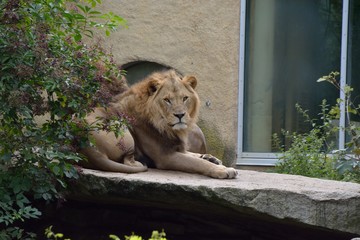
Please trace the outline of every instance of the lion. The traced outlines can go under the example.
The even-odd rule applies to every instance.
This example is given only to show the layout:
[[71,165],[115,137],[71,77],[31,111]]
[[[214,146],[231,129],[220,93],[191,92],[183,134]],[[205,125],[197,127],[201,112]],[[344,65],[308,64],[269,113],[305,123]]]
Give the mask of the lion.
[[196,91],[197,79],[193,76],[182,76],[174,70],[155,72],[140,82],[132,86],[123,93],[116,96],[107,108],[98,107],[86,117],[87,124],[92,124],[102,118],[122,114],[129,116],[136,120],[125,131],[122,136],[116,137],[114,133],[100,130],[89,132],[94,141],[94,145],[83,148],[81,152],[88,160],[85,167],[111,172],[134,173],[146,171],[148,167],[154,167],[158,169],[179,171],[199,174],[220,179],[233,178],[237,177],[237,171],[233,168],[223,166],[220,160],[210,154],[206,154],[206,147],[204,135],[196,123],[199,115],[200,101]]

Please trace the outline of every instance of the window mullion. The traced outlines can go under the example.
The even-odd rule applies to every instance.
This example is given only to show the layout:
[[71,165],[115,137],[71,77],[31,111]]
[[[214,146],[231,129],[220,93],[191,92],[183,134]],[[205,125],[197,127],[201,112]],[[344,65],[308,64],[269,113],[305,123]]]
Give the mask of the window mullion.
[[[347,53],[348,43],[348,33],[349,11],[349,0],[343,0],[342,21],[342,26],[341,49],[341,66],[340,73],[341,71],[340,82],[340,86],[343,90],[346,84],[347,66],[347,59],[348,51]],[[340,99],[342,100],[340,103],[340,110],[339,133],[339,149],[344,149],[345,147],[345,128],[346,124],[345,119],[346,119],[345,98],[345,93],[342,89],[340,92]]]
[[241,157],[241,155],[243,151],[243,133],[244,127],[243,129],[244,111],[244,84],[245,70],[244,72],[245,66],[245,43],[246,21],[246,0],[241,0],[240,9],[240,24],[239,47],[239,76],[238,99],[238,144],[237,142],[238,147],[237,151],[238,155],[238,162]]

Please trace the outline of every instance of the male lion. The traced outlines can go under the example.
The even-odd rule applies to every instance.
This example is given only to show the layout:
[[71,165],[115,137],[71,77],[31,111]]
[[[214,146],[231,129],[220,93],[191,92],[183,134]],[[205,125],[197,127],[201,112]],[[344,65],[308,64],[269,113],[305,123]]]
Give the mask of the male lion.
[[162,72],[154,73],[142,81],[134,85],[123,93],[115,97],[113,102],[106,108],[96,108],[93,113],[89,114],[85,120],[90,124],[96,122],[100,118],[106,118],[110,115],[123,113],[135,119],[135,121],[122,137],[116,137],[115,134],[104,131],[94,131],[90,133],[95,141],[95,145],[80,150],[88,159],[87,166],[93,168],[106,171],[133,173],[147,170],[147,166],[140,163],[142,162],[160,169],[174,170],[200,174],[215,178],[235,178],[238,172],[233,168],[228,168],[222,165],[220,160],[210,155],[205,153],[205,143],[202,132],[196,124],[198,117],[200,102],[195,89],[198,80],[192,76],[181,77],[173,69]]

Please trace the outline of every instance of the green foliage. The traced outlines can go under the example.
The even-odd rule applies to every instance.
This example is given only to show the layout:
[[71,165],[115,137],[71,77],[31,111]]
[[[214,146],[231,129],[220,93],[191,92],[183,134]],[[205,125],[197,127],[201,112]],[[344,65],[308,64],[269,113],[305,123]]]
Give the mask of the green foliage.
[[148,240],[166,240],[166,234],[163,229],[161,232],[157,231],[153,231],[152,234],[151,238]]
[[1,230],[0,231],[0,239],[3,240],[29,240],[36,239],[36,235],[32,233],[25,232],[24,230],[17,227],[11,227]]
[[273,136],[275,147],[279,149],[281,153],[279,156],[279,160],[275,168],[277,172],[282,173],[322,178],[333,179],[339,180],[339,177],[335,168],[335,163],[334,158],[327,153],[327,149],[331,148],[332,144],[327,141],[332,136],[333,130],[331,126],[331,119],[329,119],[328,110],[328,106],[324,100],[321,106],[322,110],[320,115],[320,121],[317,119],[311,119],[307,112],[298,105],[296,105],[297,109],[303,116],[308,123],[311,124],[312,128],[308,133],[290,133],[283,130],[282,132],[287,142],[291,143],[291,146],[287,149],[282,145],[280,143],[280,139],[275,133]]
[[[65,234],[59,233],[54,233],[52,229],[53,226],[49,226],[49,227],[45,229],[45,235],[47,239],[55,239],[53,240],[63,239],[64,235]],[[69,238],[65,238],[64,240],[70,240]]]
[[[0,149],[0,228],[8,227],[7,236],[14,235],[16,231],[20,234],[20,229],[12,227],[16,222],[38,217],[42,214],[31,203],[31,199],[41,199],[49,201],[60,196],[57,187],[66,187],[66,179],[77,179],[78,173],[72,164],[81,160],[81,156],[77,152],[77,147],[90,144],[87,135],[88,130],[96,128],[114,131],[119,135],[124,121],[117,119],[110,119],[95,126],[87,126],[83,119],[92,107],[106,103],[111,95],[110,80],[120,78],[121,73],[112,59],[98,44],[90,46],[82,42],[83,37],[93,37],[93,27],[105,29],[107,36],[120,25],[126,26],[126,22],[120,17],[112,13],[102,13],[93,9],[102,2],[98,0],[85,0],[83,5],[76,0],[8,0],[0,2],[0,135],[1,142]],[[7,233],[2,231],[3,237]]]
[[[46,228],[45,231],[45,235],[47,239],[52,240],[57,240],[65,238],[64,237],[65,236],[61,233],[54,233],[51,225],[50,227]],[[154,232],[153,230],[151,237],[150,236],[149,240],[166,240],[166,234],[163,229],[161,232],[155,230]],[[129,236],[124,236],[125,240],[140,240],[144,239],[142,237],[137,235],[134,233],[133,233]],[[109,239],[114,240],[121,240],[117,235],[111,234],[109,235]],[[68,238],[66,238],[63,240],[71,240]]]
[[[279,161],[274,169],[280,173],[294,174],[299,175],[337,180],[360,182],[360,128],[351,121],[351,115],[360,115],[360,106],[355,106],[351,101],[351,92],[354,90],[348,86],[341,88],[336,78],[339,74],[338,72],[331,72],[330,74],[319,79],[318,82],[326,81],[332,84],[345,94],[345,101],[338,99],[336,106],[329,106],[324,99],[321,106],[321,111],[318,115],[319,119],[311,119],[306,110],[303,110],[298,104],[296,107],[298,111],[311,126],[311,130],[307,133],[291,133],[283,131],[286,141],[290,142],[291,146],[287,149],[282,145],[279,137],[275,134],[273,137],[276,148],[280,149]],[[344,130],[350,136],[349,140],[346,144],[346,149],[342,149],[338,150],[336,144],[328,141],[339,131],[339,127],[334,120],[340,119],[340,105],[345,102],[347,125]]]

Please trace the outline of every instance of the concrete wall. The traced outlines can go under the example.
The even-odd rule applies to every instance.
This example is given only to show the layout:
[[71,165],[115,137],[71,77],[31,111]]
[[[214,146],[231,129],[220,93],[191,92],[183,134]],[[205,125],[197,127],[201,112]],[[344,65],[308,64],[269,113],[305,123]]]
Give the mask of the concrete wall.
[[206,136],[209,148],[209,152],[224,160],[227,165],[235,164],[237,142],[238,70],[239,24],[240,0],[228,0],[224,1],[214,0],[121,0],[112,1],[105,0],[102,7],[104,11],[111,11],[125,18],[128,22],[128,29],[120,29],[104,40],[104,46],[111,49],[117,62],[121,65],[136,61],[151,61],[175,68],[183,74],[194,74],[199,79],[198,92],[202,101],[200,119],[200,125]]

